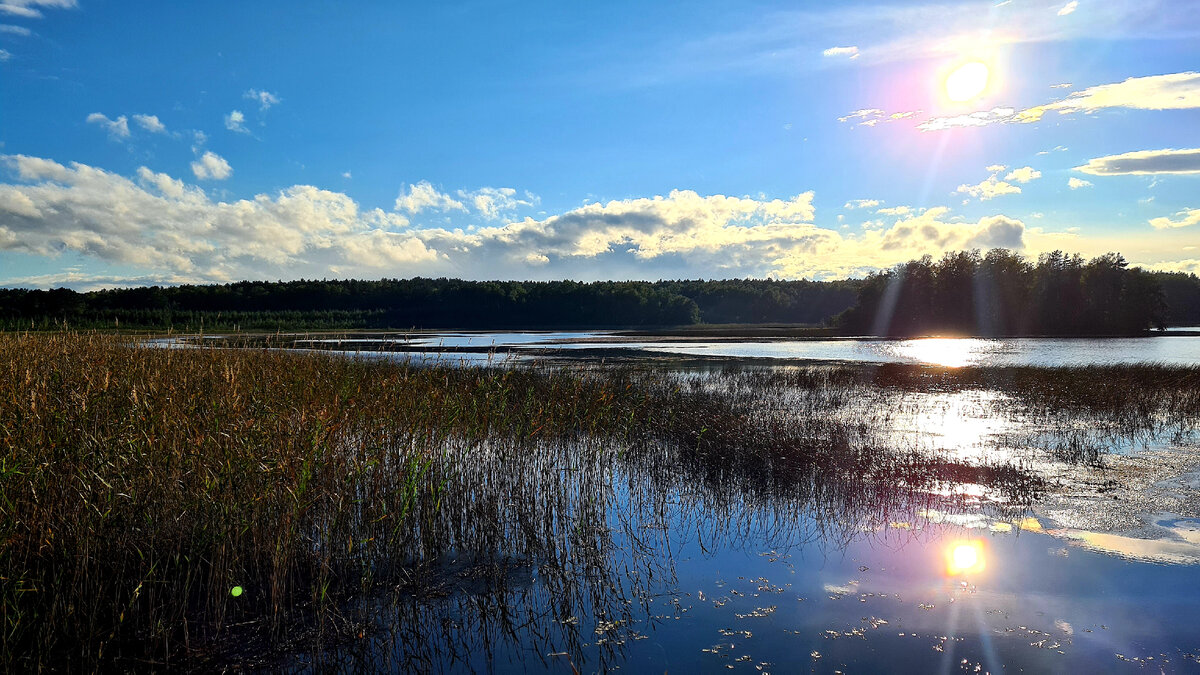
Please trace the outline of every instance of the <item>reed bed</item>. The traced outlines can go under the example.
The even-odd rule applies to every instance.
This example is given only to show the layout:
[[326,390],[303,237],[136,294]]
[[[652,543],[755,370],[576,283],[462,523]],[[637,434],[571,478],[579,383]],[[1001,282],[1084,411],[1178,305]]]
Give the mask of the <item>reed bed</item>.
[[149,349],[120,336],[64,333],[0,336],[0,666],[7,670],[53,667],[211,667],[255,653],[279,653],[315,636],[335,639],[364,630],[347,608],[370,606],[381,588],[396,588],[439,568],[446,558],[556,562],[558,571],[603,568],[611,553],[604,513],[613,466],[636,472],[652,491],[695,492],[700,519],[738,504],[786,503],[827,512],[832,523],[867,513],[884,523],[902,503],[944,481],[984,483],[1014,495],[1029,495],[1040,482],[1019,466],[966,464],[890,447],[868,428],[838,421],[827,414],[850,401],[837,371],[820,375],[824,394],[806,408],[771,409],[755,393],[771,382],[729,378],[727,389],[648,372],[416,367],[397,362],[260,349]]

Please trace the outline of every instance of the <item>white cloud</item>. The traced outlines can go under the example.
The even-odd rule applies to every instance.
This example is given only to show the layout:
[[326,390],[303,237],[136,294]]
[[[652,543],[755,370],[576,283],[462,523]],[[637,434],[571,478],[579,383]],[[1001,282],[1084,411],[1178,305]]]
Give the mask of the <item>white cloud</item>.
[[489,219],[495,219],[512,212],[522,207],[531,207],[538,203],[538,198],[530,193],[526,192],[523,198],[517,196],[517,191],[512,188],[502,188],[484,187],[474,191],[459,190],[457,193],[459,197],[472,205],[477,212]]
[[[348,195],[303,185],[239,200],[218,201],[196,185],[143,167],[131,179],[80,163],[65,165],[37,157],[7,156],[0,159],[16,175],[0,185],[0,250],[45,257],[48,271],[63,253],[129,270],[128,277],[100,278],[87,269],[57,275],[75,275],[75,284],[120,284],[122,280],[153,279],[154,283],[223,282],[240,279],[407,276],[540,279],[805,277],[828,278],[860,274],[924,255],[971,248],[1005,247],[1033,252],[1063,248],[1091,255],[1113,250],[1134,251],[1131,241],[1084,237],[1067,232],[1042,232],[1000,212],[970,222],[942,207],[903,212],[892,206],[891,221],[853,230],[817,226],[811,191],[785,199],[707,195],[681,189],[661,196],[592,203],[565,212],[496,225],[458,229],[412,224],[402,213],[362,209]],[[1190,230],[1164,230],[1139,250],[1144,261],[1165,260],[1178,253]],[[462,205],[469,217],[476,214],[474,203]],[[406,188],[401,197],[423,194]]]
[[970,113],[947,117],[937,117],[926,120],[916,126],[918,130],[925,131],[936,131],[958,127],[973,127],[986,126],[994,123],[1011,121],[1016,113],[1015,109],[1006,107],[997,107],[989,110],[977,111]]
[[351,171],[346,171],[342,173],[342,177],[346,179],[351,179],[352,175]]
[[1072,190],[1088,187],[1094,185],[1089,181],[1073,177],[1068,178],[1068,187]]
[[844,47],[834,47],[823,50],[822,54],[826,57],[847,57],[850,59],[857,59],[859,56],[859,50],[857,46],[846,46]]
[[1170,149],[1138,151],[1090,159],[1086,165],[1075,167],[1075,170],[1092,175],[1148,175],[1157,174],[1191,174],[1200,173],[1200,147],[1190,149]]
[[1181,260],[1152,263],[1142,266],[1151,271],[1162,272],[1181,272],[1191,274],[1200,274],[1200,259],[1185,259]]
[[132,117],[135,122],[144,129],[152,133],[157,133],[166,134],[167,130],[164,124],[160,121],[158,117],[154,115],[134,114]]
[[965,193],[983,200],[988,200],[998,196],[1020,193],[1020,188],[1004,181],[998,180],[996,176],[992,176],[978,184],[972,185],[962,184],[957,188],[957,192]]
[[1074,87],[1072,83],[1058,83],[1049,86],[1052,88],[1057,89],[1066,89]]
[[838,118],[838,122],[845,122],[856,119],[864,121],[860,123],[870,122],[872,126],[876,120],[885,114],[883,110],[875,108],[864,109],[856,110],[844,116]]
[[1025,110],[1018,115],[1016,121],[1025,122],[1037,121],[1047,112],[1053,110],[1063,114],[1078,112],[1092,112],[1107,108],[1124,108],[1145,110],[1200,109],[1200,73],[1189,71],[1180,73],[1128,78],[1121,82],[1091,87],[1071,94],[1067,98]]
[[1200,224],[1200,209],[1186,209],[1174,214],[1179,220],[1173,220],[1168,217],[1160,217],[1149,220],[1150,225],[1157,229],[1180,228]]
[[1057,15],[1060,16],[1065,16],[1070,14],[1074,12],[1077,8],[1079,4],[1077,0],[1072,0],[1058,10]]
[[463,203],[444,193],[440,192],[427,181],[421,181],[416,184],[408,186],[407,191],[403,188],[395,201],[394,208],[398,211],[405,211],[411,214],[415,214],[428,209],[437,209],[443,211],[468,211]]
[[878,214],[890,216],[905,216],[910,214],[914,211],[908,206],[898,206],[894,207],[888,207],[879,209],[875,212]]
[[62,9],[73,8],[77,6],[76,0],[1,0],[0,5],[0,14],[6,14],[28,18],[39,18],[43,15],[38,8],[57,8]]
[[281,102],[277,95],[264,90],[251,89],[244,93],[244,98],[258,102],[260,106],[260,111],[264,112],[274,105]]
[[1109,108],[1120,108],[1144,110],[1175,110],[1200,108],[1200,72],[1188,72],[1129,78],[1121,82],[1095,86],[1071,94],[1065,98],[1019,111],[1009,108],[997,108],[957,116],[932,118],[921,123],[917,128],[924,131],[934,131],[957,127],[984,126],[999,123],[1031,123],[1040,121],[1048,111],[1055,111],[1063,115],[1080,112],[1090,113]]
[[1013,169],[1003,179],[1007,181],[1013,181],[1024,184],[1041,177],[1041,172],[1029,166]]
[[224,118],[225,127],[229,130],[239,133],[244,133],[248,134],[249,130],[244,126],[245,118],[244,114],[240,111],[235,109],[228,114]]
[[11,59],[12,54],[6,50],[0,48],[0,62],[5,62]]
[[844,204],[843,208],[846,209],[871,208],[877,206],[881,203],[879,200],[869,199],[858,199],[854,200],[850,200]]
[[31,36],[32,31],[26,27],[8,24],[0,24],[0,33],[4,33],[23,36]]
[[210,151],[206,151],[199,160],[191,162],[191,169],[196,178],[202,180],[223,180],[229,177],[232,173],[232,168],[226,160],[218,155]]
[[102,113],[96,112],[88,115],[86,119],[87,123],[95,124],[106,130],[112,139],[117,140],[127,139],[130,135],[127,117],[123,115],[115,119],[110,119]]
[[320,276],[337,267],[351,264],[360,276],[437,263],[442,257],[407,229],[409,221],[397,214],[374,210],[363,212],[348,196],[299,184],[271,196],[228,202],[213,201],[199,188],[143,167],[134,180],[82,164],[63,165],[50,160],[17,155],[2,158],[23,183],[0,185],[0,249],[54,258],[64,252],[140,269],[133,277],[173,283]]
[[984,200],[989,200],[996,197],[1008,194],[1016,194],[1021,192],[1021,188],[1008,182],[1027,183],[1040,177],[1042,173],[1028,166],[1014,169],[1005,176],[1002,181],[999,177],[999,173],[1005,170],[1007,166],[996,164],[985,168],[991,174],[987,179],[975,185],[965,184],[960,185],[956,191]]

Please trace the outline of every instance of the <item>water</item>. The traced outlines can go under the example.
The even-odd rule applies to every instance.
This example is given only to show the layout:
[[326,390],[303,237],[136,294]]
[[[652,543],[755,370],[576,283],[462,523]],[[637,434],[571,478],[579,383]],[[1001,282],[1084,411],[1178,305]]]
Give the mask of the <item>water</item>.
[[[859,424],[864,443],[985,465],[1017,460],[1057,482],[1030,500],[993,485],[950,481],[879,485],[853,474],[789,475],[786,462],[753,468],[691,460],[665,447],[636,450],[585,440],[569,447],[457,449],[446,458],[446,501],[421,524],[432,540],[420,580],[374,598],[370,624],[353,643],[290,656],[287,666],[347,666],[419,671],[536,672],[890,672],[1200,672],[1200,514],[1195,513],[1196,465],[1197,435],[1157,417],[1150,429],[1114,429],[1104,413],[1038,407],[1016,392],[986,389],[912,391],[861,386],[827,392],[764,386],[754,409]],[[1049,450],[1078,433],[1110,454],[1103,470],[1062,461]],[[696,377],[699,386],[747,388],[725,375]]]
[[794,471],[786,456],[762,462],[695,459],[666,447],[618,448],[587,437],[569,446],[452,446],[441,467],[445,493],[420,516],[420,561],[399,585],[364,596],[343,609],[346,617],[368,616],[356,637],[292,653],[281,664],[288,667],[489,672],[797,672],[1200,672],[1200,446],[1195,419],[1184,414],[1190,392],[1156,387],[1139,404],[1165,406],[1157,411],[1080,406],[1051,392],[1034,395],[1005,381],[967,386],[878,385],[868,379],[822,388],[773,383],[771,373],[797,372],[796,363],[876,362],[966,365],[1066,365],[1146,363],[1200,366],[1200,337],[1184,335],[1129,339],[1018,339],[629,341],[611,334],[529,332],[302,338],[294,346],[456,365],[489,364],[578,355],[578,364],[615,353],[772,359],[744,372],[687,368],[674,374],[682,386],[724,388],[749,396],[744,413],[830,425],[852,446],[989,468],[1015,463],[1048,481],[1038,494],[1026,494],[985,478],[905,479],[880,484],[854,472]]
[[[400,357],[421,355],[443,350],[471,363],[487,361],[486,355],[508,354],[531,356],[570,355],[585,350],[604,350],[610,355],[647,355],[712,358],[931,364],[954,367],[969,366],[1057,366],[1150,363],[1184,366],[1200,365],[1200,335],[1158,335],[1142,338],[928,338],[905,340],[887,340],[862,338],[799,340],[635,340],[598,332],[445,333],[398,336],[298,339],[297,346],[357,350],[384,349]],[[486,357],[466,357],[462,354],[482,354]]]

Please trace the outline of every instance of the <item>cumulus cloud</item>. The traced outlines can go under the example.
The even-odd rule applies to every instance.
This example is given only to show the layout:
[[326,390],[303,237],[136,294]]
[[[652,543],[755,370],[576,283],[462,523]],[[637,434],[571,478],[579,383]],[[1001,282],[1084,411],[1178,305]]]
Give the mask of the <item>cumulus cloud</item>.
[[1150,225],[1157,229],[1165,229],[1186,227],[1200,224],[1200,209],[1186,209],[1175,214],[1177,220],[1173,220],[1168,217],[1160,217],[1149,220]]
[[976,185],[962,184],[957,188],[957,192],[964,193],[982,200],[988,200],[1003,195],[1021,193],[1021,188],[1006,181],[1012,181],[1020,183],[1027,183],[1040,177],[1040,172],[1028,166],[1014,169],[1006,175],[1002,181],[999,177],[999,173],[1005,170],[1007,166],[996,164],[985,168],[991,174],[988,178]]
[[[66,165],[37,157],[7,156],[2,159],[17,179],[0,185],[0,249],[50,257],[67,252],[134,270],[130,277],[170,283],[334,276],[429,275],[475,278],[585,278],[732,277],[758,276],[826,278],[859,274],[923,255],[965,248],[1024,247],[1027,230],[1022,221],[998,214],[966,222],[942,206],[915,212],[894,207],[895,222],[852,235],[816,225],[812,191],[784,199],[706,195],[682,189],[660,196],[592,203],[561,213],[465,230],[413,225],[402,213],[362,209],[347,195],[302,185],[227,203],[210,198],[201,188],[143,166],[131,179],[79,163]],[[402,196],[441,194],[419,183]]]
[[235,109],[224,117],[224,123],[226,128],[231,131],[248,134],[249,130],[244,126],[245,120],[244,113]]
[[1068,187],[1072,190],[1092,186],[1093,184],[1089,181],[1075,177],[1070,177],[1068,180]]
[[1070,14],[1074,12],[1077,8],[1079,4],[1077,0],[1072,0],[1058,10],[1057,15],[1060,16],[1065,16]]
[[377,210],[363,212],[349,196],[308,186],[293,186],[273,196],[259,195],[252,199],[229,202],[212,201],[200,188],[142,166],[133,180],[79,163],[65,165],[46,159],[18,155],[2,157],[4,162],[21,182],[0,185],[0,250],[17,251],[51,258],[67,251],[108,262],[137,267],[148,277],[173,282],[319,276],[340,265],[351,264],[361,271],[435,262],[441,257],[405,228],[410,224],[401,215]]
[[244,93],[244,98],[258,102],[260,107],[260,111],[265,112],[271,107],[281,102],[277,95],[264,90],[251,89]]
[[878,214],[890,216],[904,216],[912,213],[912,208],[908,206],[898,206],[894,207],[887,207],[879,209],[875,212]]
[[442,211],[467,211],[467,207],[460,201],[447,194],[440,192],[427,181],[421,181],[402,189],[396,200],[394,206],[397,211],[405,211],[411,214],[415,214],[428,209],[436,209]]
[[106,130],[112,139],[117,140],[122,140],[128,138],[130,134],[127,117],[123,115],[115,119],[111,119],[102,113],[96,112],[88,115],[86,119],[86,123],[95,124]]
[[539,201],[537,197],[526,191],[523,196],[518,196],[516,190],[512,188],[502,188],[484,187],[473,191],[458,190],[457,194],[462,199],[473,206],[475,211],[489,219],[495,219],[512,212],[522,207],[532,207]]
[[133,119],[137,124],[147,131],[154,133],[166,134],[167,130],[164,124],[160,121],[158,117],[154,115],[134,114]]
[[867,241],[874,241],[883,251],[902,250],[912,255],[919,251],[926,252],[978,248],[986,249],[1000,247],[1014,249],[1023,249],[1025,228],[1022,221],[1002,215],[997,215],[985,217],[974,223],[948,221],[944,218],[949,210],[945,207],[934,207],[898,221],[889,229],[869,232]]
[[1191,274],[1200,274],[1200,259],[1186,259],[1182,260],[1160,262],[1143,265],[1144,268],[1150,271],[1161,272],[1181,272]]
[[843,47],[833,47],[823,50],[822,54],[826,57],[847,57],[850,59],[857,59],[859,56],[859,50],[857,46],[845,46]]
[[1110,175],[1189,174],[1200,173],[1200,147],[1191,149],[1170,149],[1138,151],[1090,159],[1086,165],[1074,169],[1092,175]]
[[879,200],[869,199],[858,199],[854,200],[850,200],[844,204],[843,208],[848,209],[871,208],[877,206],[881,203]]
[[1004,180],[1009,181],[1013,181],[1024,184],[1041,177],[1041,172],[1029,166],[1014,169],[1005,176]]
[[191,163],[191,169],[196,178],[202,180],[223,180],[228,178],[232,173],[232,169],[230,165],[226,160],[215,153],[207,150],[198,160]]

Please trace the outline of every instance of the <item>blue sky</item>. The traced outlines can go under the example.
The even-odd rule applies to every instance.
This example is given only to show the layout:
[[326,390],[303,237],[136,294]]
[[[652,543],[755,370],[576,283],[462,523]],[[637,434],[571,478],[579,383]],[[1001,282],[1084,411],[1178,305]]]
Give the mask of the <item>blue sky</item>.
[[1091,256],[1114,249],[1147,268],[1200,270],[1200,3],[1112,0],[915,3],[563,3],[559,2],[177,3],[82,0],[0,0],[0,285],[89,288],[133,284],[303,278],[445,276],[506,279],[707,278],[735,277],[832,278],[855,276],[927,253],[1005,246],[1030,255],[1058,248]]

